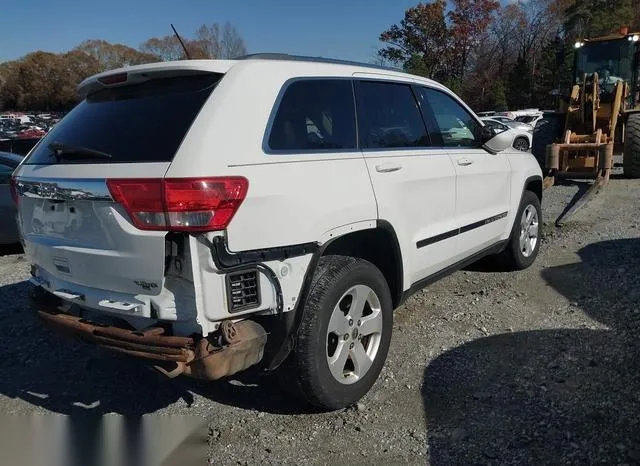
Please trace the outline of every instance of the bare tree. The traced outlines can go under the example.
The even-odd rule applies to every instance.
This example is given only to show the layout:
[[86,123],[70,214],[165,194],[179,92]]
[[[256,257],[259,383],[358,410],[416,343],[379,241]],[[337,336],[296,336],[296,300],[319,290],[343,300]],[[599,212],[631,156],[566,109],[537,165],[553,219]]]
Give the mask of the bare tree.
[[[169,61],[182,60],[186,58],[184,50],[178,39],[175,35],[170,35],[159,38],[155,37],[147,40],[140,46],[140,50],[145,53],[152,55],[163,61]],[[189,53],[190,58],[194,59],[203,58],[209,58],[203,47],[200,41],[194,40],[183,39],[184,44]]]
[[209,26],[203,24],[196,32],[196,41],[203,50],[207,57],[213,59],[230,59],[246,54],[247,50],[243,39],[238,31],[234,26],[227,22],[222,26],[216,23]]
[[108,70],[128,65],[132,65],[155,62],[158,59],[154,56],[121,44],[112,44],[102,40],[86,40],[73,49],[72,51],[81,52],[91,57],[96,60],[100,71]]

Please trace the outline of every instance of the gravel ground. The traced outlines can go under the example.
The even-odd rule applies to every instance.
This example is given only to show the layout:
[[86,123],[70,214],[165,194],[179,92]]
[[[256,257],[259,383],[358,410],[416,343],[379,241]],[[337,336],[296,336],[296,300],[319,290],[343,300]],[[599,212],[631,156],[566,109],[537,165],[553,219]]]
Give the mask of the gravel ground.
[[640,463],[640,378],[637,335],[640,319],[640,181],[615,179],[589,208],[580,212],[573,223],[557,230],[552,222],[571,198],[585,186],[581,184],[557,185],[544,193],[545,235],[539,259],[528,271],[507,274],[488,260],[444,279],[414,296],[395,315],[394,334],[387,364],[373,390],[355,407],[332,413],[314,413],[267,380],[242,378],[216,383],[163,379],[136,361],[60,338],[40,328],[27,307],[25,296],[28,265],[20,253],[0,257],[0,346],[4,376],[0,380],[0,413],[186,414],[209,417],[210,461],[221,464],[285,463],[416,464],[627,464]]

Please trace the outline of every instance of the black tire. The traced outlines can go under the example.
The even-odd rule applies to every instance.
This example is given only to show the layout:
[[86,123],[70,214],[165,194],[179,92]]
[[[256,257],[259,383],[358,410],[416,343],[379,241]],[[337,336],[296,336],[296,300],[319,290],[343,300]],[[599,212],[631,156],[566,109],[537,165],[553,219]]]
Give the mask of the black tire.
[[561,116],[555,115],[550,117],[546,117],[538,121],[534,129],[531,150],[532,154],[534,155],[543,171],[545,170],[546,160],[546,149],[547,145],[552,144],[559,136],[560,138],[563,128],[563,122]]
[[[393,323],[393,311],[391,297],[388,285],[382,273],[372,264],[365,260],[342,256],[326,256],[320,260],[312,280],[298,331],[295,349],[285,362],[279,375],[280,382],[314,406],[323,410],[334,410],[347,407],[355,403],[368,392],[378,377],[386,359],[390,343]],[[331,373],[327,359],[328,326],[333,311],[345,293],[357,285],[366,285],[377,295],[380,303],[382,318],[382,326],[378,348],[372,364],[362,378],[348,385],[339,382]]]
[[[510,268],[516,270],[522,270],[527,268],[533,264],[539,252],[541,242],[542,224],[542,214],[540,201],[536,194],[530,191],[525,191],[523,195],[515,218],[510,237],[509,242],[504,252],[504,256],[508,260]],[[530,255],[526,256],[520,245],[521,221],[523,213],[528,206],[532,206],[536,210],[538,221],[538,234],[536,243]]]
[[525,137],[516,137],[513,143],[513,147],[517,149],[525,152],[529,150],[529,142],[527,138]]
[[625,176],[633,178],[640,178],[640,113],[630,114],[627,120],[625,127],[625,137],[623,159],[623,170]]

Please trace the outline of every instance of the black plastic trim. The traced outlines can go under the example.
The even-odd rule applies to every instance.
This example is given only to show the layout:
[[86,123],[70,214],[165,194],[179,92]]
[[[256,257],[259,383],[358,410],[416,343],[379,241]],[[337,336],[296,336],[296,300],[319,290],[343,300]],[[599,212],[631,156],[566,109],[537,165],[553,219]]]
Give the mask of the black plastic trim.
[[[236,313],[260,307],[262,302],[260,288],[260,282],[259,269],[255,268],[249,268],[226,274],[225,277],[225,283],[228,308],[229,313]],[[256,303],[244,304],[240,306],[234,307],[233,302],[233,296],[232,283],[234,276],[240,275],[250,273],[255,274],[256,288]]]
[[416,243],[416,248],[421,248],[435,243],[459,235],[459,229],[455,229],[432,237],[421,240]]
[[508,210],[499,214],[477,222],[461,227],[459,233],[461,234],[483,226],[490,223],[497,221],[504,218],[508,216]]
[[506,217],[509,213],[506,211],[491,217],[464,226],[432,237],[421,240],[416,243],[416,248],[421,248],[435,243],[458,235],[478,228]]
[[387,220],[377,220],[377,227],[388,232],[391,235],[393,243],[393,248],[395,252],[394,256],[396,261],[396,282],[398,285],[398,290],[392,290],[393,295],[393,301],[396,306],[402,301],[402,294],[404,287],[404,273],[402,253],[396,232],[392,225]]
[[[521,197],[521,201],[524,194],[524,193],[527,189],[527,186],[533,181],[538,181],[542,183],[543,183],[543,179],[542,177],[538,175],[534,175],[527,178],[524,183],[522,187]],[[544,193],[544,188],[542,188],[540,194],[540,200],[542,203],[543,191]]]
[[212,248],[215,249],[216,257],[214,261],[217,267],[221,267],[222,269],[275,260],[282,261],[293,257],[297,257],[318,251],[318,243],[309,243],[297,245],[252,250],[235,253],[230,252],[227,247],[225,238],[221,236],[216,236],[211,243]]
[[502,252],[508,243],[508,240],[503,240],[483,250],[448,267],[414,283],[408,290],[403,293],[401,304],[405,302],[409,297],[426,286],[435,282],[471,264],[486,256]]
[[[281,342],[277,349],[265,348],[265,358],[264,369],[267,371],[274,371],[284,362],[294,348],[296,334],[302,320],[303,311],[310,288],[312,279],[323,252],[329,243],[327,243],[321,248],[317,248],[308,266],[298,298],[298,300],[293,310],[292,310],[281,315],[280,323],[283,328],[279,329],[281,337]],[[270,342],[268,340],[268,347]]]

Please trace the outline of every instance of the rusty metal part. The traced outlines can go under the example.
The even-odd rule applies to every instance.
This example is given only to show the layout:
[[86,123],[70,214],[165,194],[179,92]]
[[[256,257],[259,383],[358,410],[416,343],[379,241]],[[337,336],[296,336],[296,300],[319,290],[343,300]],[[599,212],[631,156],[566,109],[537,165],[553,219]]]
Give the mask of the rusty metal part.
[[228,345],[221,348],[214,347],[208,339],[204,338],[199,341],[195,349],[195,358],[184,365],[183,374],[204,379],[216,379],[239,372],[260,362],[262,358],[267,339],[267,333],[262,326],[253,321],[246,320],[241,322],[233,324],[233,341],[227,341]]
[[53,329],[65,334],[78,337],[86,341],[118,351],[132,354],[148,359],[186,362],[193,358],[193,350],[195,343],[192,338],[168,336],[158,333],[165,330],[161,326],[152,332],[144,333],[113,326],[107,326],[88,321],[80,317],[64,313],[54,312],[46,310],[38,310],[38,316],[45,324]]
[[267,333],[261,325],[249,320],[239,322],[225,321],[221,323],[220,329],[207,337],[199,339],[167,335],[164,327],[153,326],[141,331],[130,330],[113,325],[105,325],[89,321],[78,316],[47,309],[41,306],[37,312],[42,322],[53,329],[65,334],[77,337],[110,350],[149,360],[157,370],[170,377],[175,377],[182,374],[198,378],[215,380],[242,371],[261,361],[267,339]]

